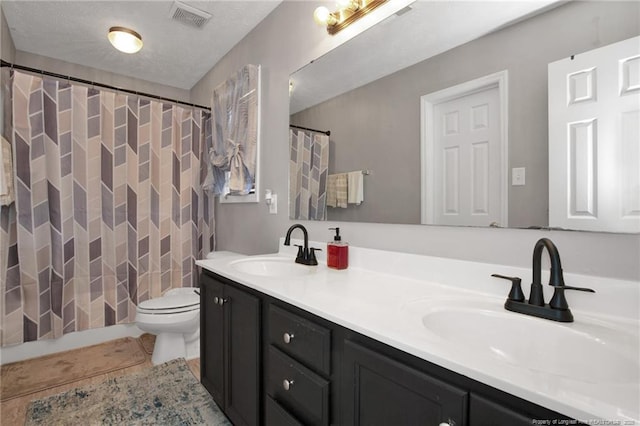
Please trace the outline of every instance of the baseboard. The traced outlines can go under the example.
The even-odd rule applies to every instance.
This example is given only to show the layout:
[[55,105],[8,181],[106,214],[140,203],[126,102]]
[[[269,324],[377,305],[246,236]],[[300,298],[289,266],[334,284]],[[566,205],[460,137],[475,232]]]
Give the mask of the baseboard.
[[143,332],[134,324],[125,324],[87,330],[67,334],[57,339],[48,339],[24,343],[0,348],[0,365],[24,360],[54,353],[61,352],[82,347],[89,346],[124,337],[139,337]]

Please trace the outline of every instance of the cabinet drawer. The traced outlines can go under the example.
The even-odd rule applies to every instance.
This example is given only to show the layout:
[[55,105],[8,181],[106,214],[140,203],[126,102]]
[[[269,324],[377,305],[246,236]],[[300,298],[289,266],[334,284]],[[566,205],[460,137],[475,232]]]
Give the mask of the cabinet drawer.
[[267,392],[274,400],[306,425],[329,425],[329,382],[304,366],[286,355],[273,346],[269,346],[268,370],[266,384]]
[[269,342],[311,368],[326,375],[330,375],[331,331],[310,321],[276,306],[270,304],[269,319]]
[[302,423],[299,422],[274,400],[270,396],[266,396],[266,405],[265,409],[266,411],[265,426],[302,426]]

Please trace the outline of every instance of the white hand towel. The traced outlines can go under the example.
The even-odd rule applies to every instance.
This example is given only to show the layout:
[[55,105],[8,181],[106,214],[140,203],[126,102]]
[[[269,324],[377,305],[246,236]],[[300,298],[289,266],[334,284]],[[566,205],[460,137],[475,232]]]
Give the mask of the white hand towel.
[[0,205],[9,205],[14,202],[13,171],[13,166],[11,145],[4,137],[0,136]]
[[363,175],[362,171],[354,171],[348,173],[348,203],[359,205],[364,201]]

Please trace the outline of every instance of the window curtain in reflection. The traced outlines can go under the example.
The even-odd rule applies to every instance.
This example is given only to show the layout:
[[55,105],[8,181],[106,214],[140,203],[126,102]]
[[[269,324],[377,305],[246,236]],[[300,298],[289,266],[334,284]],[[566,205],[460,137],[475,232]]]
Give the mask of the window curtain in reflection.
[[239,195],[249,194],[254,188],[256,178],[259,123],[259,109],[260,67],[256,65],[246,65],[231,77],[214,89],[212,99],[212,146],[209,152],[209,167],[208,174],[205,184],[205,189],[216,195],[224,194]]
[[323,134],[295,129],[290,129],[290,163],[289,174],[290,178],[289,199],[290,218],[295,219],[326,220],[326,199],[329,153],[329,137]]
[[170,288],[197,285],[197,269],[194,262],[213,249],[214,221],[211,198],[201,190],[207,167],[201,159],[208,141],[210,145],[210,114],[204,111],[91,88],[14,71],[11,81],[12,116],[10,134],[13,148],[16,201],[10,208],[2,208],[0,223],[0,243],[2,247],[0,263],[2,319],[2,345],[58,337],[69,332],[133,322],[137,303],[161,295]]

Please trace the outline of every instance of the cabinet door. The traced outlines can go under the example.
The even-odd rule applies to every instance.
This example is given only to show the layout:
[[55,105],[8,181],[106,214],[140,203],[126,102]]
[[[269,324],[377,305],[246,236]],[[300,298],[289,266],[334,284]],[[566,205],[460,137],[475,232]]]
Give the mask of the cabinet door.
[[225,398],[225,412],[234,425],[259,425],[260,365],[260,300],[256,297],[234,287],[226,285],[224,296],[224,308],[226,332],[226,374],[227,390]]
[[497,403],[472,394],[470,402],[470,417],[469,426],[525,426],[535,424],[535,420],[521,413],[518,413]]
[[201,382],[209,392],[220,407],[224,407],[224,340],[223,307],[217,303],[223,296],[223,284],[205,275],[201,275],[200,283],[201,301],[201,308],[200,312],[201,318],[200,340],[201,344]]
[[413,425],[418,424],[437,425],[444,421],[459,426],[465,425],[467,420],[467,392],[445,383],[388,357],[350,341],[345,341],[344,350],[343,383],[344,395],[342,401],[345,425]]

